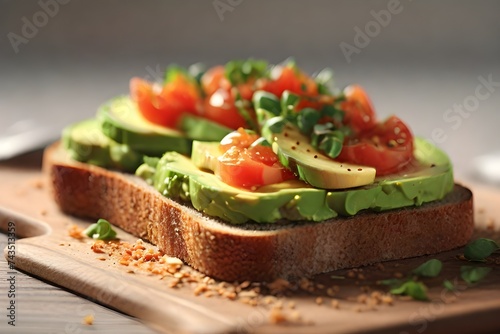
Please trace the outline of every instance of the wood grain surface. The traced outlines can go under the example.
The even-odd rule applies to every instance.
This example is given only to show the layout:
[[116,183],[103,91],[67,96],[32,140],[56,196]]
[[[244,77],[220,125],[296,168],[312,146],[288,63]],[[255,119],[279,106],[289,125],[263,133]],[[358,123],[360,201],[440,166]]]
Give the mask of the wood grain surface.
[[[31,276],[16,272],[17,287],[16,302],[18,306],[16,323],[23,333],[45,328],[41,332],[83,333],[89,331],[102,333],[111,332],[131,333],[152,331],[202,333],[248,332],[271,333],[286,331],[291,333],[314,332],[428,333],[451,332],[493,332],[500,329],[500,265],[493,262],[486,264],[493,268],[487,278],[469,287],[459,279],[459,267],[467,263],[459,259],[461,249],[432,256],[385,263],[383,266],[372,266],[356,271],[343,270],[319,276],[313,281],[317,289],[313,292],[290,292],[277,298],[283,302],[283,308],[272,311],[270,306],[260,303],[257,307],[219,296],[208,297],[194,294],[196,283],[172,289],[163,278],[145,271],[137,270],[132,274],[129,267],[119,264],[119,258],[95,253],[90,249],[94,241],[89,238],[78,240],[69,236],[68,230],[73,224],[85,228],[90,223],[60,213],[51,198],[44,180],[38,168],[19,168],[24,164],[2,164],[0,172],[0,229],[6,232],[9,222],[14,222],[17,235],[15,261],[17,269]],[[438,258],[444,262],[444,269],[438,278],[424,280],[429,289],[430,302],[420,302],[395,297],[392,305],[382,304],[370,307],[361,301],[368,290],[386,292],[388,288],[376,283],[380,280],[408,274],[411,270],[430,258]],[[477,234],[498,238],[500,211],[500,191],[484,186],[469,183],[475,193]],[[5,279],[11,271],[3,261],[1,267],[2,292],[1,309],[7,304]],[[341,305],[338,309],[331,306],[332,298],[323,292],[330,286],[338,287],[338,294],[333,298]],[[456,292],[449,292],[441,285],[444,279],[454,280],[459,284]],[[136,238],[118,229],[118,237],[123,241],[135,242]],[[93,325],[82,325],[82,318],[93,313],[95,321]],[[273,314],[282,316],[288,321],[278,324],[273,324]],[[1,330],[10,330],[3,315]],[[57,286],[40,283],[39,278]],[[494,259],[498,264],[499,256],[495,254]],[[136,319],[148,326],[143,326]]]

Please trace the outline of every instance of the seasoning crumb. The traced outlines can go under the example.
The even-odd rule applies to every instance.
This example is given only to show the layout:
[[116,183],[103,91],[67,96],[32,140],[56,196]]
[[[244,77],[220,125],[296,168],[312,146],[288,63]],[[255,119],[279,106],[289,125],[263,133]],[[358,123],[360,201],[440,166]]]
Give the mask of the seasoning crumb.
[[394,299],[389,295],[383,295],[381,298],[382,303],[384,303],[384,304],[392,306],[394,302]]
[[82,319],[83,324],[88,325],[93,325],[94,321],[94,316],[92,314],[88,314],[90,315],[86,315],[83,319],[83,321]]
[[286,316],[280,309],[276,308],[272,308],[269,314],[269,321],[273,324],[281,324],[287,322],[287,320]]
[[32,183],[33,187],[37,189],[42,189],[44,188],[44,184],[43,180],[39,179],[32,181]]
[[339,300],[335,299],[333,299],[332,298],[331,303],[332,308],[336,309],[340,309],[340,304]]
[[495,229],[495,223],[494,219],[490,217],[490,219],[489,217],[486,223],[486,229],[489,231],[494,231]]
[[319,297],[318,296],[315,300],[315,303],[318,305],[322,305],[323,303],[323,298]]
[[361,313],[363,311],[362,307],[358,306],[357,306],[353,308],[353,311],[357,313]]
[[104,248],[104,242],[102,240],[98,240],[92,244],[91,247],[92,251],[96,253],[105,253]]
[[403,278],[404,276],[404,274],[400,272],[395,272],[394,275],[394,277],[399,278]]
[[71,225],[68,230],[68,235],[73,238],[78,240],[82,240],[84,238],[83,229],[81,228],[77,225]]
[[327,291],[326,290],[328,296],[333,297],[336,295],[336,291],[332,288],[328,288]]

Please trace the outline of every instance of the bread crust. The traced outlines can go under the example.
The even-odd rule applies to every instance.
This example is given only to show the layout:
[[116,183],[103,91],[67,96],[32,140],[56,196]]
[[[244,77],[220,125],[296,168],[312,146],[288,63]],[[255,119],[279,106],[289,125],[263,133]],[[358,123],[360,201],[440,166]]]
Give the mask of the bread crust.
[[45,149],[43,166],[44,173],[48,176],[54,198],[62,211],[68,214],[93,219],[104,218],[135,236],[148,240],[168,255],[177,257],[206,275],[228,281],[268,281],[279,277],[286,278],[309,276],[339,269],[367,265],[383,261],[400,259],[441,252],[462,246],[468,242],[472,235],[474,227],[473,212],[473,197],[470,190],[459,185],[443,200],[425,204],[420,207],[402,208],[381,213],[363,212],[349,218],[336,218],[321,222],[231,225],[206,216],[187,206],[168,199],[137,177],[70,160],[58,142]]

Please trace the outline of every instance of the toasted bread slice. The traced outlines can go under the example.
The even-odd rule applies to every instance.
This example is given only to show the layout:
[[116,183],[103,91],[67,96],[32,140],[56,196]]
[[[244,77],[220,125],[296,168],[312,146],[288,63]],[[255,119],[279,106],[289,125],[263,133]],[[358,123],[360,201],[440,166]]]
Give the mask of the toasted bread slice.
[[177,257],[204,274],[227,281],[268,281],[279,277],[286,278],[309,276],[338,269],[361,266],[383,261],[400,259],[441,252],[462,246],[470,240],[474,228],[472,192],[458,184],[445,199],[420,206],[381,212],[364,212],[348,218],[337,218],[321,222],[289,222],[273,224],[255,224],[233,225],[204,215],[192,208],[166,198],[138,177],[71,160],[58,142],[46,149],[44,156],[44,171],[49,178],[55,200],[64,212],[72,215],[94,219],[103,218],[135,236],[148,240],[168,255]]

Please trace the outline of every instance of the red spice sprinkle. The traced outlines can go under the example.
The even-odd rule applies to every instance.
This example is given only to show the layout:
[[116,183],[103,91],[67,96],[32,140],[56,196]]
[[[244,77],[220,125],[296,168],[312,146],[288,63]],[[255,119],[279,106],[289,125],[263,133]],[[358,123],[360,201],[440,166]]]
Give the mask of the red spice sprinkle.
[[362,171],[362,168],[358,168],[358,171]]
[[288,137],[288,133],[286,132],[284,132],[284,136],[287,137]]
[[292,146],[291,149],[294,150],[297,148],[294,146]]

